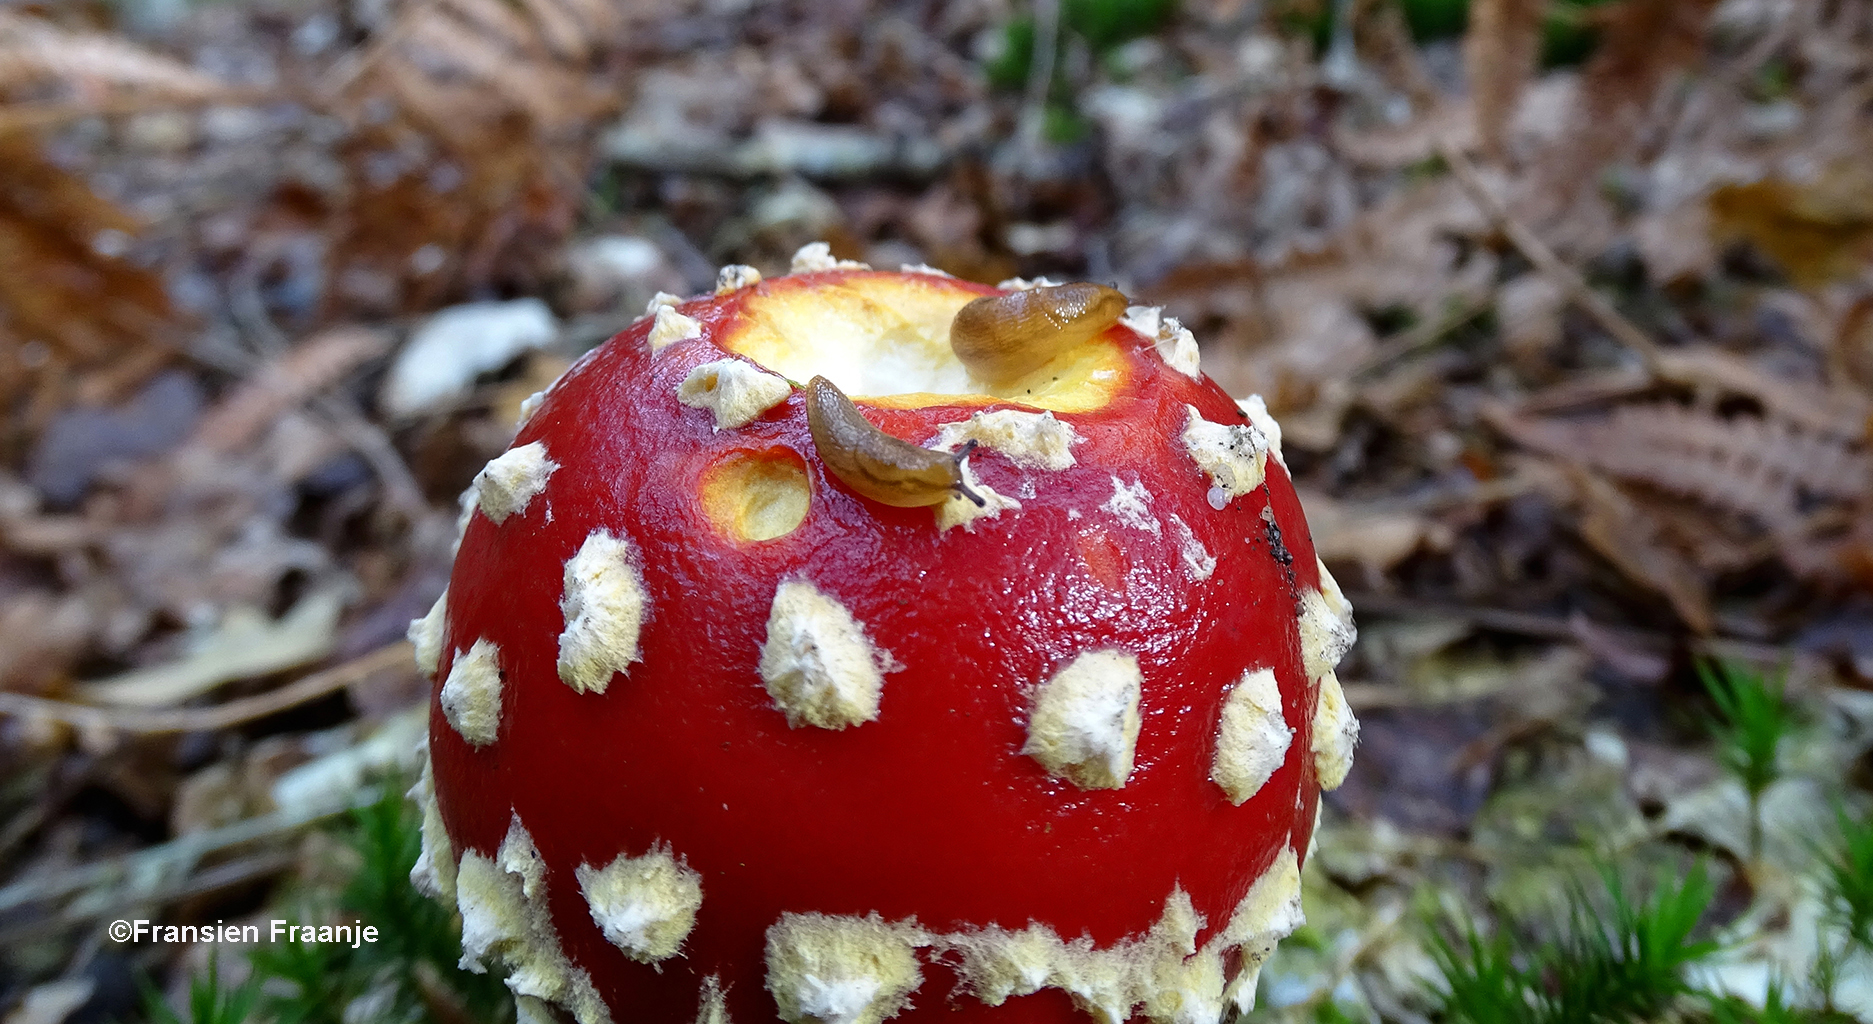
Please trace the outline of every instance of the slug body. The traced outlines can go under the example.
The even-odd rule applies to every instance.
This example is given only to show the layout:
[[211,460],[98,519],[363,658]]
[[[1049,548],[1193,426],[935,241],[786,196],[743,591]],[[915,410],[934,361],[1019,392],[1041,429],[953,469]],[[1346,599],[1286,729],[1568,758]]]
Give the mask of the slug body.
[[950,337],[953,353],[973,374],[993,384],[1007,384],[1039,369],[1061,353],[1088,341],[1117,322],[1124,314],[1128,303],[1123,294],[1113,288],[1089,283],[1074,283],[979,298],[961,307],[952,321]]
[[973,444],[954,454],[923,448],[892,436],[870,423],[838,388],[823,376],[814,376],[807,386],[806,400],[809,428],[816,448],[825,466],[848,487],[865,497],[893,507],[919,507],[939,504],[957,493],[981,506],[985,501],[967,487],[961,466]]

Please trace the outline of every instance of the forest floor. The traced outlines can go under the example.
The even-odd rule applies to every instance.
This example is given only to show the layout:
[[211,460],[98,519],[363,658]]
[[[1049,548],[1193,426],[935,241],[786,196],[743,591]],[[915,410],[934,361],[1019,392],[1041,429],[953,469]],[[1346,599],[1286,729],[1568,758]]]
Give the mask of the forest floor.
[[[1205,370],[1233,395],[1266,397],[1320,551],[1357,610],[1361,638],[1339,673],[1363,731],[1352,776],[1331,796],[1306,877],[1308,924],[1267,966],[1253,1020],[1873,1020],[1873,156],[1873,5],[1859,0],[1472,0],[1374,0],[959,0],[953,3],[539,0],[118,0],[0,5],[0,959],[0,1012],[10,1024],[142,1019],[142,978],[175,1004],[209,967],[208,948],[127,947],[104,936],[109,917],[245,922],[292,903],[434,918],[358,881],[412,853],[393,802],[343,816],[373,781],[403,774],[427,717],[404,633],[446,583],[459,493],[511,440],[519,404],[665,292],[704,293],[727,262],[780,273],[803,243],[885,268],[924,263],[985,283],[1017,276],[1110,282],[1194,330]],[[441,954],[412,948],[394,963],[215,963],[219,983],[267,975],[263,1019],[496,1021],[513,1012]],[[243,1011],[230,996],[189,1010],[199,1024]]]

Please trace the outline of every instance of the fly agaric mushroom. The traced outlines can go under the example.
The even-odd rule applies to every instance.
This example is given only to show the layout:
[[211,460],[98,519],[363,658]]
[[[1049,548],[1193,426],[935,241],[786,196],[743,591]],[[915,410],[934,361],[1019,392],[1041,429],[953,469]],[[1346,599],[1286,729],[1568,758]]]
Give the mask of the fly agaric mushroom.
[[480,474],[448,592],[411,631],[420,664],[437,682],[423,782],[424,848],[414,881],[460,907],[466,967],[504,961],[524,1012],[599,1022],[1122,1022],[1205,1024],[1252,1003],[1260,963],[1300,921],[1299,867],[1315,825],[1319,792],[1344,778],[1357,732],[1332,671],[1354,636],[1347,602],[1316,557],[1270,420],[1258,399],[1238,405],[1198,370],[1195,340],[1177,323],[1097,285],[979,287],[921,267],[893,274],[835,262],[815,245],[780,279],[730,267],[714,296],[653,301],[649,316],[582,359],[528,409],[514,446]]

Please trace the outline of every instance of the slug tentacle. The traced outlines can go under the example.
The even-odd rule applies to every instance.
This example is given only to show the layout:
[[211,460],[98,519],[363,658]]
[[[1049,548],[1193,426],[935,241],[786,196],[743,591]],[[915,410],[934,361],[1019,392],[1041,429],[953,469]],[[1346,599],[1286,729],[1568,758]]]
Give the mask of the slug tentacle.
[[838,388],[823,376],[815,376],[807,385],[806,401],[809,430],[823,464],[840,480],[862,496],[894,507],[919,507],[937,504],[958,493],[982,507],[985,500],[966,485],[961,464],[973,448],[973,443],[954,454],[930,450],[892,436],[870,423]]
[[952,320],[950,340],[953,353],[972,373],[994,385],[1007,384],[1041,368],[1063,352],[1084,343],[1118,322],[1128,306],[1125,296],[1114,288],[1088,283],[1074,283],[979,298],[963,306]]

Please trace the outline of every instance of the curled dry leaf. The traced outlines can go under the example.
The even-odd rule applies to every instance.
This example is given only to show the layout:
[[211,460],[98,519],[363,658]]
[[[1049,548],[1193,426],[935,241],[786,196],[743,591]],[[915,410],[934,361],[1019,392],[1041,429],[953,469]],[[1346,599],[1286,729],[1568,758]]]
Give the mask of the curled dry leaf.
[[1677,551],[1664,540],[1661,526],[1614,483],[1578,467],[1569,474],[1580,509],[1579,533],[1588,544],[1640,588],[1663,595],[1687,627],[1700,634],[1710,634],[1715,624],[1708,597],[1709,582]]
[[1780,264],[1797,284],[1813,287],[1860,271],[1873,256],[1873,172],[1862,154],[1829,162],[1802,181],[1780,176],[1749,183],[1721,186],[1709,196],[1708,206],[1714,220],[1713,231],[1719,240],[1746,239]]
[[180,660],[81,685],[78,690],[88,701],[134,707],[170,707],[231,681],[266,674],[313,662],[330,654],[335,644],[337,622],[344,603],[338,592],[318,591],[305,597],[277,622],[252,609],[232,608],[214,630],[195,639],[188,654]]
[[1301,488],[1302,505],[1308,509],[1317,555],[1330,564],[1355,563],[1374,574],[1389,571],[1416,551],[1428,539],[1435,541],[1443,533],[1434,522],[1416,511],[1338,500],[1322,492]]
[[208,98],[226,91],[225,84],[209,74],[135,44],[116,34],[71,31],[36,17],[0,10],[0,93],[51,83],[94,103],[113,89],[134,90],[140,97],[153,102]]
[[1760,403],[1770,415],[1807,430],[1848,441],[1865,441],[1873,430],[1873,397],[1867,393],[1808,382],[1797,382],[1767,373],[1748,359],[1712,347],[1662,353],[1656,364],[1660,375],[1673,382],[1749,397]]

